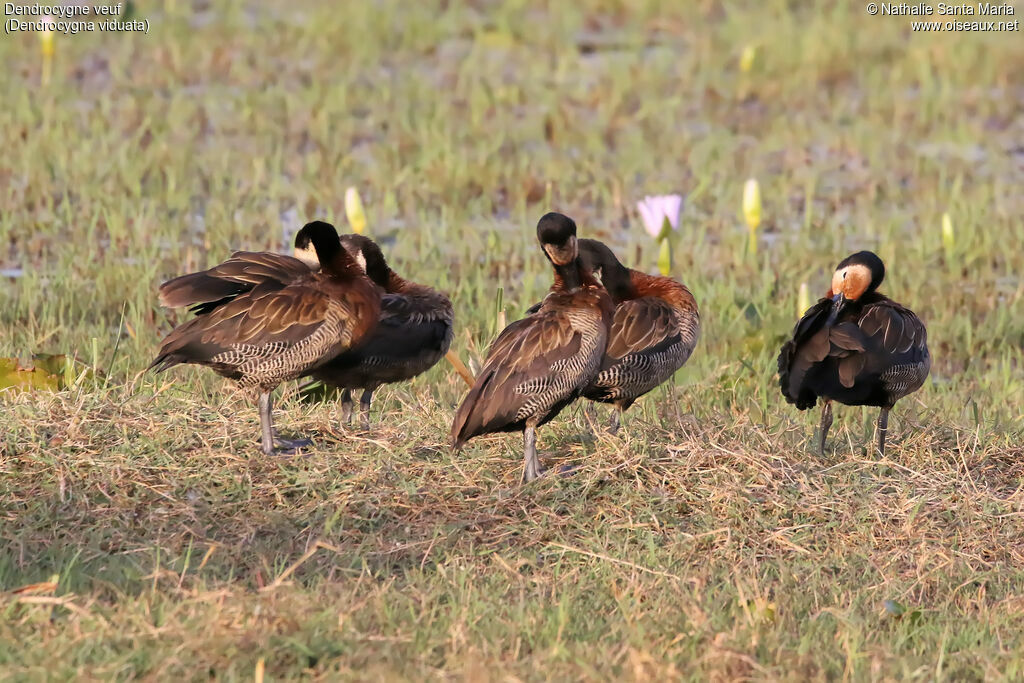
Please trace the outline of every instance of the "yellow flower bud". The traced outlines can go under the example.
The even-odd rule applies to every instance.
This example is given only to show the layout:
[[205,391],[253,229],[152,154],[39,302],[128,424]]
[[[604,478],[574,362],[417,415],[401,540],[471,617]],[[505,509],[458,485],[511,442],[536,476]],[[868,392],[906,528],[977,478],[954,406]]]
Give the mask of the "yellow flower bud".
[[667,276],[670,274],[671,266],[671,249],[670,242],[667,236],[661,239],[657,264],[659,271],[663,276]]
[[755,45],[751,44],[747,44],[744,48],[740,56],[739,65],[740,71],[744,73],[749,73],[753,66],[756,56],[757,49]]
[[806,282],[802,282],[799,287],[797,307],[797,319],[803,316],[810,306],[808,285]]
[[743,194],[743,213],[748,227],[752,230],[756,230],[760,224],[762,207],[759,185],[756,179],[751,178],[746,181]]
[[954,231],[951,219],[948,213],[944,213],[942,217],[942,226],[941,230],[942,238],[942,242],[947,261],[952,261],[953,252],[955,244],[955,238]]
[[345,195],[345,210],[348,221],[353,232],[360,235],[364,233],[367,225],[367,221],[362,201],[356,187],[352,186],[347,189]]

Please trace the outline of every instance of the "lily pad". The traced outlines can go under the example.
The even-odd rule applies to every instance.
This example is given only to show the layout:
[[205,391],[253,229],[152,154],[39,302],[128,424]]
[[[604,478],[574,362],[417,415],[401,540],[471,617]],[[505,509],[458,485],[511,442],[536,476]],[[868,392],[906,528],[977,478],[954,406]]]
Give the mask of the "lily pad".
[[81,376],[90,377],[94,374],[78,362],[64,354],[34,354],[30,363],[24,364],[17,358],[0,358],[0,391],[9,390],[20,391],[31,390],[58,391],[73,385]]

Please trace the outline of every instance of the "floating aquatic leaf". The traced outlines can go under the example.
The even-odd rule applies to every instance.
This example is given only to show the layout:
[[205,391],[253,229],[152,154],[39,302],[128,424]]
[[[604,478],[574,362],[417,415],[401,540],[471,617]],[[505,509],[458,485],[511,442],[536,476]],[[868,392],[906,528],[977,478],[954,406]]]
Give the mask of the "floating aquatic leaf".
[[94,376],[93,371],[64,354],[36,354],[29,365],[22,365],[17,358],[0,358],[0,392],[7,389],[16,390],[34,390],[57,391],[75,385],[80,379]]
[[29,390],[33,389],[55,391],[59,389],[59,381],[56,374],[49,372],[45,369],[32,366],[22,366],[17,359],[3,357],[0,361],[0,391],[9,389],[18,390]]

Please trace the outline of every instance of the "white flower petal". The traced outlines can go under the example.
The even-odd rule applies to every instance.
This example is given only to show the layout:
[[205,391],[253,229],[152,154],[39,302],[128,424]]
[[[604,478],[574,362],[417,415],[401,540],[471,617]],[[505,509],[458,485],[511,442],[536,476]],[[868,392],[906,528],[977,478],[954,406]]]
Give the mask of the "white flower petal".
[[649,196],[637,203],[637,207],[644,225],[644,230],[655,239],[660,233],[661,229],[661,216],[660,212],[656,211],[653,202],[654,198]]

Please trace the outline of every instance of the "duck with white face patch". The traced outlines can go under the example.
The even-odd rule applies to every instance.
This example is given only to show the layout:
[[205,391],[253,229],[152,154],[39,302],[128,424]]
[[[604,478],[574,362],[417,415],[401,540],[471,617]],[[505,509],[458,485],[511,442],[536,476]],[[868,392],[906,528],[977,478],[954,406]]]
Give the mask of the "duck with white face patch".
[[832,423],[831,402],[879,407],[878,430],[878,451],[884,455],[888,415],[897,400],[921,388],[930,370],[926,327],[912,311],[877,292],[885,276],[885,267],[880,258],[870,251],[861,251],[846,258],[836,267],[829,292],[805,313],[795,327],[792,339],[783,345],[778,360],[780,386],[785,399],[802,411],[814,407],[819,397],[823,400],[819,448],[823,454],[828,431]]

